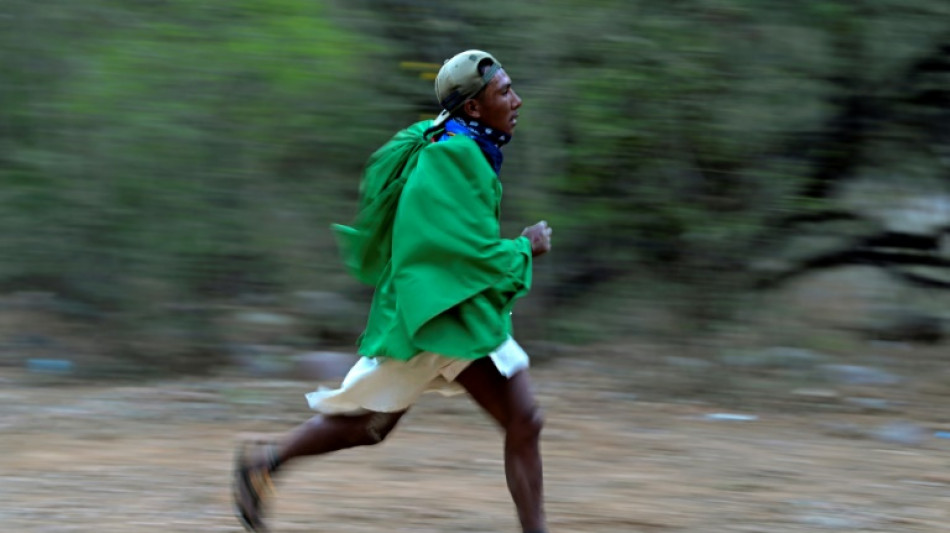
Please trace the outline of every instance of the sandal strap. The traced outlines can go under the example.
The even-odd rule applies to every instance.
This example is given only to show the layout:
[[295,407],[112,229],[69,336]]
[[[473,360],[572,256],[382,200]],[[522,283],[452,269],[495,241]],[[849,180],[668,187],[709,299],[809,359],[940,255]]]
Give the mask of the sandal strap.
[[270,473],[276,472],[281,465],[278,445],[274,444],[269,444],[264,447],[266,470]]

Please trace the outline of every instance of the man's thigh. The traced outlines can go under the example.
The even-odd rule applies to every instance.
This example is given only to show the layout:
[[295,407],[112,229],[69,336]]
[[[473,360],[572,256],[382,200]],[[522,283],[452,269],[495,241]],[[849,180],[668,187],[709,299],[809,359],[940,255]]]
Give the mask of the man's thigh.
[[511,421],[534,417],[537,410],[529,373],[524,369],[507,378],[499,372],[490,358],[486,357],[474,362],[460,374],[456,380],[481,407],[504,428],[508,428]]

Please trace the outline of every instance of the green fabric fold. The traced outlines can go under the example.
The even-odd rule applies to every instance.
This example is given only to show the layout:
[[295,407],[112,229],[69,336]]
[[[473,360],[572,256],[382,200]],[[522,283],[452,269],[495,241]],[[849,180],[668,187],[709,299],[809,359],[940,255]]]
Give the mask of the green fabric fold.
[[388,142],[371,155],[364,170],[360,186],[360,202],[358,215],[352,227],[336,224],[332,227],[346,267],[360,281],[369,285],[376,285],[391,256],[392,226],[400,195],[421,151],[429,142],[424,136],[426,129],[431,126],[432,120],[419,122],[399,132]]

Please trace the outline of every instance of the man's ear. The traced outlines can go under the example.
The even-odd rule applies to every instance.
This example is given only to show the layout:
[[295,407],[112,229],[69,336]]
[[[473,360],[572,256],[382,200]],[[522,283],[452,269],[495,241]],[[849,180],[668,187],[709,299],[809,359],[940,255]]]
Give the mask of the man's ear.
[[472,118],[476,119],[480,118],[480,107],[478,101],[474,99],[468,99],[463,105],[463,109],[466,115]]

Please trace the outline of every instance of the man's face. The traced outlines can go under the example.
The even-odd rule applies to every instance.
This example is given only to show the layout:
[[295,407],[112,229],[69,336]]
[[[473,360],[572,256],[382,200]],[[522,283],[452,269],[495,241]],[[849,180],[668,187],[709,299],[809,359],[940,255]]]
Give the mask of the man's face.
[[521,99],[513,89],[511,80],[503,69],[498,71],[479,96],[466,103],[466,111],[469,116],[476,119],[485,126],[511,135],[517,123],[518,111],[522,103]]

